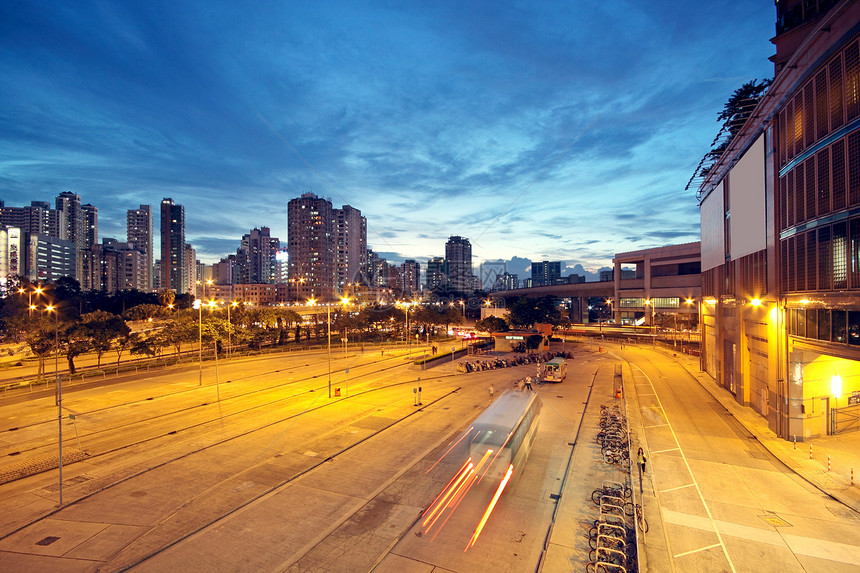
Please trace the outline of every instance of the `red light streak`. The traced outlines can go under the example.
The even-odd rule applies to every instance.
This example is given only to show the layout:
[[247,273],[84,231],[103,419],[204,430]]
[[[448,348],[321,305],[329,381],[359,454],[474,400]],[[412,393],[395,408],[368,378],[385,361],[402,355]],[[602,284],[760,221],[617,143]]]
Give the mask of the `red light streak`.
[[425,518],[422,524],[427,534],[446,510],[450,511],[433,538],[437,535],[476,481],[477,472],[485,465],[494,452],[492,449],[488,449],[475,467],[470,460],[462,467],[452,484],[451,480],[441,496],[437,498],[438,502],[434,500],[434,505],[429,509],[425,511]]
[[502,492],[509,481],[513,471],[513,466],[511,463],[504,477],[500,483],[492,499],[478,525],[470,541],[464,550],[464,552],[474,545],[482,530],[485,524],[493,510]]

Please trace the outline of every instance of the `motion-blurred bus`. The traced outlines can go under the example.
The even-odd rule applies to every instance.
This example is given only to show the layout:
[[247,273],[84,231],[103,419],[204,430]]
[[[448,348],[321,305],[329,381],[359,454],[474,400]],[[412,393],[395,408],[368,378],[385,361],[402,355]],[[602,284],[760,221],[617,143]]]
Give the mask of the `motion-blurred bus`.
[[541,381],[548,382],[561,382],[565,379],[567,372],[567,365],[565,359],[560,357],[556,357],[545,363],[542,370]]
[[497,400],[475,420],[471,434],[470,453],[476,472],[479,476],[493,479],[503,478],[511,465],[519,471],[526,460],[537,431],[541,404],[539,396],[536,392],[528,391],[508,390],[499,396]]

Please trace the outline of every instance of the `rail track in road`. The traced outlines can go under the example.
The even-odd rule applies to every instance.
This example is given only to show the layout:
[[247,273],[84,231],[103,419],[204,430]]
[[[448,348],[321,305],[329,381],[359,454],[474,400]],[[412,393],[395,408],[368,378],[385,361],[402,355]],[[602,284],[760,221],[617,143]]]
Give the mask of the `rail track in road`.
[[[145,433],[148,426],[158,422],[171,428],[115,446],[105,448],[99,451],[76,452],[70,447],[64,457],[64,465],[85,459],[89,460],[162,439],[216,423],[222,423],[225,418],[245,415],[252,411],[272,408],[306,394],[326,389],[327,385],[303,389],[285,396],[277,393],[281,390],[318,379],[321,375],[317,374],[262,387],[224,397],[219,402],[203,402],[158,413],[129,422],[105,427],[76,436],[64,438],[64,447],[66,442],[75,443],[82,438],[91,440],[100,436],[109,436],[125,430],[141,427]],[[6,483],[55,469],[59,465],[53,451],[56,446],[56,440],[52,445],[43,443],[7,448],[5,454],[7,460],[15,458],[5,469],[0,465],[0,484]],[[201,386],[135,400],[127,401],[105,407],[77,413],[76,417],[84,417],[150,403],[160,400],[200,392]],[[351,366],[352,370],[370,368],[367,372],[353,374],[352,379],[357,380],[406,366],[402,363],[376,367],[394,360],[402,359],[405,355],[398,355],[387,358],[377,359],[368,363]],[[57,423],[57,418],[52,418],[6,429],[7,434],[46,427]],[[235,378],[225,383],[235,384],[253,378],[293,372],[305,366],[275,369],[242,378]],[[217,416],[184,424],[183,420],[194,419],[193,413],[207,409],[214,410],[213,406],[218,406]],[[251,401],[251,404],[234,410],[224,415],[223,410],[225,405],[238,404]],[[270,400],[260,401],[268,394],[277,394]],[[347,367],[332,370],[332,374],[342,373]],[[26,457],[36,458],[33,464],[27,465]],[[53,454],[53,465],[47,462]],[[408,383],[404,381],[389,386]],[[434,378],[452,375],[444,374]],[[179,424],[173,425],[174,418]]]
[[[339,403],[342,399],[319,404],[301,405],[298,410],[210,442],[192,449],[187,449],[161,459],[157,462],[131,474],[124,475],[117,479],[96,484],[95,488],[58,508],[45,512],[19,524],[12,530],[0,535],[0,541],[39,521],[135,478],[140,478],[170,464],[244,438],[276,428],[280,425],[292,424],[306,416]],[[86,458],[88,462],[133,450],[142,444],[174,436],[180,432],[196,428],[221,427],[225,417],[219,416],[187,424],[183,428],[121,445]],[[325,462],[331,460],[366,440],[414,415],[419,410],[415,409],[386,426],[334,454],[325,456],[310,467],[298,472],[278,484],[282,485]],[[232,412],[228,416],[236,417],[266,406],[306,398],[314,399],[312,394],[327,386],[318,386],[272,400],[258,406],[245,408]],[[380,408],[371,404],[358,416],[354,415],[329,428],[328,433],[337,432],[366,418],[374,416]],[[353,392],[350,397],[354,399],[387,391],[392,388],[413,382],[413,379],[382,384]],[[407,366],[403,364],[386,365],[387,359],[374,361],[360,367],[371,367],[371,371],[356,375],[356,379]],[[311,381],[320,376],[316,375],[244,393],[240,396],[254,395],[258,397],[262,394],[303,382]],[[126,424],[102,430],[108,432],[130,427],[136,424]],[[187,415],[187,409],[183,408],[169,414]],[[445,378],[453,374],[443,374],[426,380]],[[242,473],[245,468],[240,468],[236,474]],[[197,405],[192,408],[200,408],[207,405]],[[424,408],[443,398],[438,398]]]

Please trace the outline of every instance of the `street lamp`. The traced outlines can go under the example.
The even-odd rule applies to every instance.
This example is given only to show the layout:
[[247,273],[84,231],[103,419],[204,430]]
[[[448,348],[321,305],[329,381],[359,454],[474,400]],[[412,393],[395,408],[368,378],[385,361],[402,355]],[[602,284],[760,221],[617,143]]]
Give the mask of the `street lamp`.
[[652,344],[655,344],[656,335],[655,312],[655,303],[650,299],[646,299],[645,304],[646,306],[650,306],[651,310],[651,318],[652,340]]
[[58,339],[58,313],[57,308],[53,305],[47,305],[46,310],[54,313],[55,321],[55,373],[57,388],[58,424],[58,457],[59,479],[59,505],[63,506],[63,480],[62,473],[63,469],[62,446],[62,388],[61,379],[58,372],[58,356],[59,352]]
[[227,358],[231,357],[231,333],[232,329],[231,314],[231,307],[237,307],[238,303],[232,300],[227,306],[228,330],[228,337]]
[[202,387],[202,301],[199,299],[195,299],[193,303],[194,308],[198,309],[199,319],[199,339],[198,343],[199,365],[199,376],[198,385]]

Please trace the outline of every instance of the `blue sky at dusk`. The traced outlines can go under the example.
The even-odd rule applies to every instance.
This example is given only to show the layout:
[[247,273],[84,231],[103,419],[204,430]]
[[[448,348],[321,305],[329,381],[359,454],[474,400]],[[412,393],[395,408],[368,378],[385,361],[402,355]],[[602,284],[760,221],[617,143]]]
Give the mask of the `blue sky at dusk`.
[[125,210],[171,197],[186,208],[186,234],[202,261],[212,263],[234,251],[251,227],[267,226],[286,243],[286,201],[308,191],[360,209],[368,220],[368,246],[394,260],[441,256],[449,234],[470,237],[476,264],[488,259],[564,260],[594,270],[610,263],[613,253],[699,240],[699,218],[695,192],[683,189],[718,129],[716,117],[730,93],[749,79],[771,77],[775,10],[772,0],[711,2],[627,1],[578,2],[183,2],[18,2],[0,1],[0,197],[8,207],[28,205],[32,199],[52,202],[61,191],[72,191],[99,208],[100,237],[125,238]]

